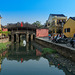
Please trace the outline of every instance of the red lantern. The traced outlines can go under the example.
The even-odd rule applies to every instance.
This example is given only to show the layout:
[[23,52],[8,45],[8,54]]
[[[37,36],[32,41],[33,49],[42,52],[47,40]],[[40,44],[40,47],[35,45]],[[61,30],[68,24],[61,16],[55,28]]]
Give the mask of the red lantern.
[[23,27],[23,23],[21,21],[21,27]]

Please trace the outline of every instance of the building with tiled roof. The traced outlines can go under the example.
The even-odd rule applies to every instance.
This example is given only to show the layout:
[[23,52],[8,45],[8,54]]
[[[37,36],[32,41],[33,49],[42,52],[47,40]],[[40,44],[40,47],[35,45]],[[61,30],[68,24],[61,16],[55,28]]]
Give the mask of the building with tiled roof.
[[62,33],[62,31],[63,23],[64,25],[67,20],[67,17],[63,14],[50,14],[46,24],[50,31],[52,31],[52,33]]
[[75,20],[75,17],[70,17],[71,19]]
[[63,14],[50,14],[50,16],[54,16],[61,17],[67,17]]
[[75,17],[70,17],[64,25],[63,30],[64,35],[67,37],[73,37],[75,33]]

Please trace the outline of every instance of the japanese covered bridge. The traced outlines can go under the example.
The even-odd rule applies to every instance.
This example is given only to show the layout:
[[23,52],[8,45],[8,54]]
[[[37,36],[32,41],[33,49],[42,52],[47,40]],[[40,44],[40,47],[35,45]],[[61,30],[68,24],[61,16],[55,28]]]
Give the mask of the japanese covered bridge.
[[33,39],[34,39],[36,34],[36,30],[37,26],[26,23],[18,23],[14,24],[8,24],[7,27],[9,32],[10,30],[11,34],[9,36],[10,41],[15,42],[20,42],[21,36],[24,35],[25,35],[26,41],[28,42],[30,41],[28,40],[33,41]]

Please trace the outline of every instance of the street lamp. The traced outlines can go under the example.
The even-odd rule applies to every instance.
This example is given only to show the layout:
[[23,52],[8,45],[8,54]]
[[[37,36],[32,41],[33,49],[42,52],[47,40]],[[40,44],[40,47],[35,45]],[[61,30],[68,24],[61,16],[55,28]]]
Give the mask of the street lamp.
[[63,32],[63,27],[64,23],[62,21],[62,34]]

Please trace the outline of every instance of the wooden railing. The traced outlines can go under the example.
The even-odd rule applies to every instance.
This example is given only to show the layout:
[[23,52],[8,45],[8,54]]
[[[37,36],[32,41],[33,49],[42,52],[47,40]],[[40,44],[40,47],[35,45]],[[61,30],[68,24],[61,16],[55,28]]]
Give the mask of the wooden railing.
[[4,36],[3,38],[1,35],[0,39],[4,39],[9,37],[8,36]]

